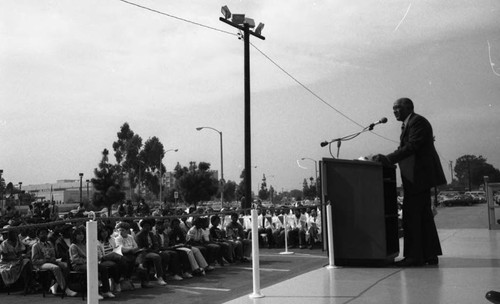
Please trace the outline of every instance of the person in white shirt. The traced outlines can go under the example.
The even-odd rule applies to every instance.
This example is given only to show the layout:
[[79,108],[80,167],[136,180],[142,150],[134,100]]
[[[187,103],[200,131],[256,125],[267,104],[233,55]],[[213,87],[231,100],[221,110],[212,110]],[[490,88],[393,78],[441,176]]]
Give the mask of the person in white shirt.
[[[309,250],[310,248],[311,250],[316,242],[320,242],[322,241],[321,236],[321,218],[317,213],[316,208],[313,208],[311,211],[309,216],[307,220],[307,228],[306,237]],[[308,240],[307,238],[308,235]]]

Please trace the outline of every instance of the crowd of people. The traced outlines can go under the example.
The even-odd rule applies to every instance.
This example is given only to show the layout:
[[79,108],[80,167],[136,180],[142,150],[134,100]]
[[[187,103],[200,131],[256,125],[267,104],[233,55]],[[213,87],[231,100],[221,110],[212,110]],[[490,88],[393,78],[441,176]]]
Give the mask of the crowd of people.
[[[251,235],[252,224],[250,210],[224,209],[216,211],[210,208],[198,208],[192,207],[187,210],[159,208],[151,211],[148,204],[141,200],[134,209],[129,201],[117,207],[116,217],[102,218],[98,219],[98,263],[97,268],[100,284],[99,298],[113,298],[119,292],[137,288],[132,282],[139,282],[142,288],[168,285],[165,281],[190,279],[194,276],[203,276],[221,266],[237,263],[248,263],[251,258]],[[44,223],[29,224],[21,218],[10,218],[7,223],[0,223],[3,228],[0,240],[0,285],[9,286],[18,282],[24,282],[25,292],[33,292],[41,287],[33,278],[34,270],[47,270],[53,273],[49,293],[63,293],[68,296],[77,296],[69,277],[70,271],[82,273],[87,272],[86,241],[84,220],[75,218],[70,222],[61,220],[54,222],[55,218],[49,212]],[[283,248],[285,244],[285,226],[287,227],[288,247],[311,248],[321,241],[321,217],[316,206],[305,207],[299,206],[295,208],[258,208],[258,233],[260,246]]]

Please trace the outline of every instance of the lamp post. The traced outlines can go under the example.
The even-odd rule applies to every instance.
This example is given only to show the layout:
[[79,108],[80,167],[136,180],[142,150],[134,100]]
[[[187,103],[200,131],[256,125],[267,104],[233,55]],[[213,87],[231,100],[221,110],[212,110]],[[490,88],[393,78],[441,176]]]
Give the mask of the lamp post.
[[314,162],[315,166],[315,180],[316,192],[316,196],[319,196],[318,178],[318,174],[317,161],[311,158],[304,157],[306,158],[301,158],[301,160],[310,160]]
[[223,199],[224,183],[223,161],[223,141],[222,132],[214,128],[210,127],[197,127],[196,130],[199,131],[203,129],[210,129],[218,133],[219,133],[220,139],[220,151],[221,175],[220,186],[221,188],[221,204],[223,203]]
[[[162,175],[161,170],[162,160],[163,156],[161,154],[160,156],[159,173],[159,188],[160,186],[159,193],[159,198],[160,204],[162,201]],[[179,150],[177,149],[169,149],[164,152],[164,154],[171,151],[176,152]]]
[[86,179],[87,191],[87,200],[90,201],[89,194],[89,184],[90,180],[88,179]]
[[81,204],[82,200],[82,178],[84,174],[83,173],[79,173],[80,181],[79,193],[80,199],[79,201]]
[[22,190],[22,182],[18,182],[19,186],[19,208],[21,205],[21,198],[23,197],[21,192]]
[[[238,14],[232,15],[227,6],[222,7],[222,11],[224,18],[219,18],[219,20],[243,32],[244,44],[244,90],[245,94],[244,103],[244,119],[245,141],[244,149],[245,153],[245,175],[244,179],[246,183],[245,196],[245,206],[241,206],[244,208],[249,208],[252,202],[251,191],[251,141],[250,92],[250,35],[251,35],[260,39],[265,40],[265,37],[260,34],[265,24],[260,23],[254,31],[251,31],[250,28],[255,26],[255,22],[250,18],[246,18],[244,14]],[[231,21],[228,19],[232,17]]]
[[3,186],[2,179],[3,169],[0,169],[0,195],[1,205],[0,214],[3,215],[4,209],[3,191]]

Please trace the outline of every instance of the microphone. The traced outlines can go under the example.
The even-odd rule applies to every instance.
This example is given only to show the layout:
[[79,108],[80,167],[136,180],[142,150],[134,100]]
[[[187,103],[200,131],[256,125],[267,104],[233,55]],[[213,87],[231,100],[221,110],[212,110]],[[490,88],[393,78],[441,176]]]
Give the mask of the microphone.
[[380,120],[370,124],[369,128],[371,129],[369,130],[373,129],[374,126],[378,124],[383,124],[387,122],[389,120],[385,117],[381,118]]
[[330,143],[326,141],[323,142],[321,142],[320,145],[322,147],[324,147],[328,145]]

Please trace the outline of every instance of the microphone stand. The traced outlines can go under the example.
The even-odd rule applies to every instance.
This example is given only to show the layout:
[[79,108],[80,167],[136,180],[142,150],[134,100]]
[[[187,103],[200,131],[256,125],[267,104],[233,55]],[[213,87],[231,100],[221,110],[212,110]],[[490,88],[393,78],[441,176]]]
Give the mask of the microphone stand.
[[373,123],[368,126],[364,128],[360,131],[343,137],[334,139],[329,142],[328,141],[330,155],[334,158],[335,158],[332,153],[331,149],[331,145],[333,142],[337,142],[337,159],[339,158],[340,146],[341,148],[342,141],[347,141],[351,140],[355,138],[361,134],[368,131],[372,131],[375,125],[375,123]]

